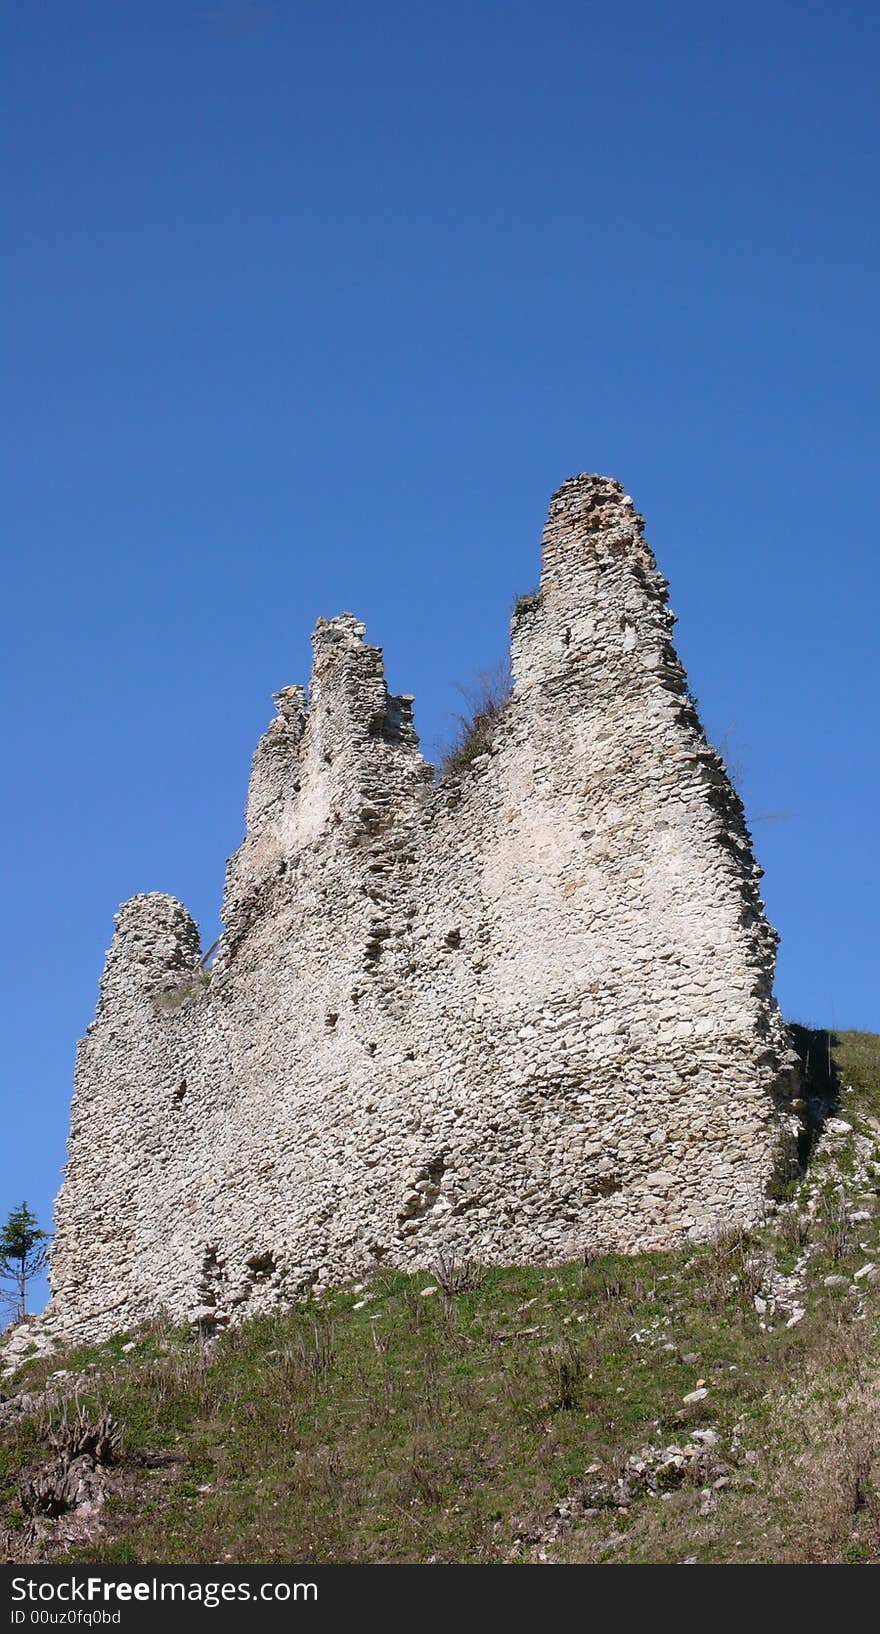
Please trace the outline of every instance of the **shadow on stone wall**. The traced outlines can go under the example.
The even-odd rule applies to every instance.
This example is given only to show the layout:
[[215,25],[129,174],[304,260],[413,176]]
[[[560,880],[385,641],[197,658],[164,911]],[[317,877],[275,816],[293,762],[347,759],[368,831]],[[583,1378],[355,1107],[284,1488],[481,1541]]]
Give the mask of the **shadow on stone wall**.
[[793,1045],[800,1059],[803,1077],[803,1098],[805,1102],[802,1129],[798,1139],[797,1159],[801,1172],[805,1169],[828,1119],[838,1114],[840,1106],[840,1081],[834,1059],[834,1047],[837,1041],[833,1032],[825,1029],[815,1029],[791,1022],[789,1030]]

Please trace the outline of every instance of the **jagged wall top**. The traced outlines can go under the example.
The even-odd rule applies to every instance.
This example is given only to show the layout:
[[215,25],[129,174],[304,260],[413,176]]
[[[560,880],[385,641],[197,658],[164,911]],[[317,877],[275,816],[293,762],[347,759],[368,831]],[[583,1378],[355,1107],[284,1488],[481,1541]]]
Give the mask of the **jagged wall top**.
[[549,504],[538,590],[518,601],[511,624],[512,692],[485,751],[437,784],[417,745],[410,697],[389,694],[380,653],[351,613],[317,621],[310,687],[284,686],[252,760],[245,838],[227,867],[220,950],[207,980],[192,919],[174,898],[140,895],[120,909],[95,1020],[79,1050],[67,1173],[58,1202],[51,1285],[69,1327],[95,1334],[164,1310],[218,1321],[379,1262],[413,1264],[450,1251],[489,1261],[558,1259],[596,1246],[655,1247],[756,1216],[785,1131],[777,1106],[790,1087],[785,1036],[771,993],[775,936],[766,921],[742,806],[703,733],[670,639],[673,616],[638,514],[618,482],[585,473],[562,484]]

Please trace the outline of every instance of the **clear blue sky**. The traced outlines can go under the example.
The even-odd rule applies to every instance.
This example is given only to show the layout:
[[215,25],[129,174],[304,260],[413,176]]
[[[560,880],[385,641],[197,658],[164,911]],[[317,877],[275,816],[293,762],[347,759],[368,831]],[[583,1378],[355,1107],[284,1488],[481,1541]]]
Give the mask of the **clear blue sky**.
[[880,1027],[877,939],[878,245],[877,197],[880,13],[874,3],[491,0],[260,0],[33,0],[6,11],[11,245],[7,270],[5,707],[4,1056],[0,1215],[23,1194],[47,1218],[63,1160],[74,1045],[87,1024],[118,901],[146,888],[179,894],[214,938],[225,858],[239,841],[249,757],[279,685],[308,678],[308,636],[317,615],[353,609],[385,650],[391,687],[412,692],[428,752],[458,703],[454,685],[501,656],[512,597],[535,582],[545,501],[563,477],[586,468],[619,476],[642,509],[679,618],[678,641],[710,733],[736,760],[781,946],[778,993],[787,1016],[819,1024]]

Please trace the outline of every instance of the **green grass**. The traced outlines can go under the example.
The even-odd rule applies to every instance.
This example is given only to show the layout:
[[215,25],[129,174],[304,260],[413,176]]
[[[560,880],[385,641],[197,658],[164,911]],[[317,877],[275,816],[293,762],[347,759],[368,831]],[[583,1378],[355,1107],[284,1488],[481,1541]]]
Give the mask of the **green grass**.
[[[342,1291],[283,1314],[251,1320],[206,1351],[179,1333],[151,1330],[123,1357],[118,1340],[92,1353],[78,1396],[91,1411],[110,1410],[125,1436],[118,1494],[108,1506],[100,1558],[107,1561],[507,1561],[528,1556],[526,1539],[597,1461],[610,1478],[641,1443],[666,1444],[703,1423],[717,1429],[727,1449],[737,1423],[741,1446],[763,1447],[778,1398],[808,1374],[818,1348],[832,1347],[831,1368],[847,1372],[850,1347],[867,1336],[842,1299],[819,1287],[804,1323],[762,1334],[751,1298],[734,1280],[736,1261],[714,1247],[686,1253],[617,1257],[550,1270],[493,1269],[478,1291],[449,1299],[420,1293],[429,1276],[386,1275],[372,1284],[373,1298],[356,1311],[354,1294]],[[18,1475],[39,1457],[46,1429],[28,1419],[11,1425],[1,1437],[0,1496],[14,1525]],[[574,1388],[559,1390],[559,1357],[574,1367]],[[701,1377],[709,1395],[692,1409],[682,1403]],[[31,1387],[52,1368],[44,1362],[29,1364]],[[600,1515],[599,1531],[615,1530],[620,1517]],[[93,1545],[61,1558],[95,1559]]]
[[832,1057],[844,1095],[844,1107],[848,1104],[847,1087],[851,1087],[853,1099],[852,1106],[860,1115],[880,1118],[880,1034],[849,1030],[832,1033]]
[[880,1034],[854,1030],[833,1031],[812,1028],[796,1023],[789,1028],[804,1071],[808,1093],[845,1116],[847,1108],[863,1117],[880,1117]]
[[[20,1371],[23,1387],[36,1393],[61,1366],[88,1413],[110,1412],[122,1431],[123,1451],[98,1535],[46,1546],[48,1559],[151,1563],[429,1562],[765,1560],[880,1561],[880,1284],[860,1281],[861,1311],[848,1281],[871,1255],[880,1261],[877,1213],[853,1226],[840,1222],[836,1187],[848,1184],[845,1161],[822,1178],[822,1203],[802,1234],[811,1245],[806,1316],[791,1329],[754,1306],[770,1260],[787,1272],[803,1251],[797,1211],[780,1211],[750,1237],[732,1233],[710,1245],[629,1257],[614,1255],[552,1269],[492,1268],[461,1294],[425,1293],[433,1274],[377,1273],[363,1290],[341,1289],[284,1312],[251,1319],[205,1348],[187,1330],[153,1327],[60,1357],[28,1361]],[[6,1529],[9,1559],[27,1548],[18,1483],[50,1456],[49,1436],[62,1411],[38,1400],[32,1412],[9,1418],[0,1430],[0,1537]],[[682,1443],[701,1426],[719,1434],[713,1461],[664,1497],[639,1490],[624,1505],[607,1499],[628,1459],[643,1447]],[[876,1038],[843,1033],[832,1044],[845,1117],[870,1118],[880,1079]],[[700,1379],[708,1394],[692,1407],[682,1401]],[[828,1274],[847,1276],[847,1288],[824,1286]],[[705,1483],[717,1478],[727,1483],[706,1500]]]

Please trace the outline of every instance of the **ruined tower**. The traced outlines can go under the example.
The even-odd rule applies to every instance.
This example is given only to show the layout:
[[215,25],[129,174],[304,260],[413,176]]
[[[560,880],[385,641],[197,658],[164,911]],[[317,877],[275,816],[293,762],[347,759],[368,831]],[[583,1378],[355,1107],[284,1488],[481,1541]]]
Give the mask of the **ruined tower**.
[[98,1336],[160,1313],[218,1323],[379,1264],[426,1265],[441,1251],[493,1262],[555,1262],[593,1248],[657,1248],[755,1218],[787,1134],[790,1072],[786,1035],[771,993],[776,938],[765,917],[741,802],[704,737],[671,641],[666,591],[631,501],[613,480],[584,474],[566,481],[550,501],[539,589],[516,604],[511,631],[512,690],[483,752],[436,783],[418,748],[410,698],[389,695],[380,654],[351,614],[317,622],[310,690],[285,686],[252,762],[245,838],[227,867],[223,936],[210,974],[202,968],[197,927],[172,897],[139,895],[119,910],[94,1020],[79,1048],[68,1162],[59,1200],[52,1263],[53,1312],[70,1332]]

